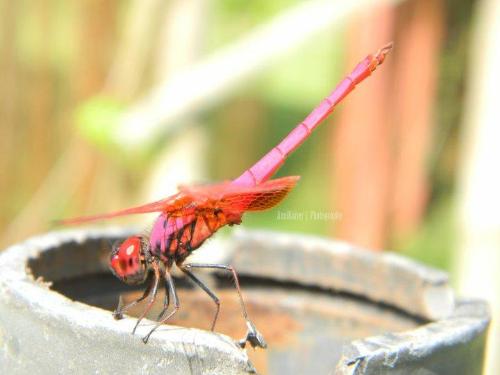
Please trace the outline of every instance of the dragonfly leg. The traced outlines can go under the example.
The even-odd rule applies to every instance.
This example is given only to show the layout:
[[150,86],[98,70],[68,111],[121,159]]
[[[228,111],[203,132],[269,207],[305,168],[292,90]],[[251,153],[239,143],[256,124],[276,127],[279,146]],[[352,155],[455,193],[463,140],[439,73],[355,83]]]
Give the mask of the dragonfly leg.
[[184,268],[189,270],[194,268],[207,269],[217,269],[227,271],[231,273],[233,278],[234,284],[236,288],[238,294],[242,312],[247,324],[247,333],[245,338],[241,339],[238,343],[240,347],[244,348],[247,342],[253,347],[257,347],[266,348],[267,345],[262,335],[258,331],[253,323],[249,319],[243,299],[240,286],[238,277],[235,269],[231,266],[219,264],[210,264],[191,263],[183,265]]
[[124,306],[122,306],[122,299],[120,295],[120,297],[118,306],[114,312],[113,311],[113,316],[116,320],[123,319],[123,313],[142,301],[148,296],[151,290],[155,280],[151,280],[149,284],[141,297],[131,302]]
[[160,278],[160,272],[159,267],[157,263],[153,262],[152,267],[154,272],[154,276],[150,293],[149,294],[149,299],[147,304],[146,307],[141,315],[138,319],[133,329],[132,334],[135,334],[135,332],[140,323],[150,310],[155,300],[157,295],[159,282]]
[[165,295],[164,299],[163,308],[161,311],[158,315],[157,320],[161,320],[163,316],[166,312],[170,304],[170,291],[168,283],[165,278]]
[[173,300],[174,308],[168,315],[164,317],[159,321],[156,324],[144,338],[143,336],[143,343],[147,343],[152,333],[159,327],[164,323],[170,319],[178,310],[180,306],[175,286],[173,279],[168,270],[165,270],[164,276],[169,290],[172,295]]
[[211,331],[214,331],[215,325],[219,314],[220,308],[220,301],[213,291],[212,292],[206,284],[205,284],[188,269],[181,265],[180,269],[195,283],[209,295],[216,305],[216,311],[211,327]]

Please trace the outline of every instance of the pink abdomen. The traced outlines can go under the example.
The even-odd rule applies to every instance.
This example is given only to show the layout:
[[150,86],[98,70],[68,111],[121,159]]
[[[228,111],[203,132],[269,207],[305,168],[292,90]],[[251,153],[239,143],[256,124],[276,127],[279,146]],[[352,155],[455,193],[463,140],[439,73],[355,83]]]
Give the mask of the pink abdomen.
[[156,220],[153,226],[149,239],[152,253],[165,261],[169,259],[173,261],[181,261],[202,244],[204,240],[211,236],[214,232],[208,225],[204,217],[200,215],[189,215],[181,217],[167,217],[162,213]]

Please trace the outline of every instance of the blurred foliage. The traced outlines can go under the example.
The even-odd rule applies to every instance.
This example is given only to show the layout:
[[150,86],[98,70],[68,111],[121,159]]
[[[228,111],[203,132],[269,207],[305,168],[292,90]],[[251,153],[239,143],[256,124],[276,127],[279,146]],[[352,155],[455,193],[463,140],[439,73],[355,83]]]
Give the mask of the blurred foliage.
[[211,3],[211,15],[213,23],[207,38],[206,43],[208,49],[213,50],[231,42],[245,34],[245,32],[255,27],[276,15],[281,11],[300,2],[299,0],[277,0],[273,1],[263,0],[248,1],[228,0],[222,0]]
[[423,224],[419,231],[410,239],[406,239],[399,244],[395,240],[395,249],[400,249],[401,253],[424,263],[443,269],[450,270],[453,251],[456,245],[456,237],[453,219],[455,215],[452,196],[449,196],[434,203]]
[[[80,105],[77,109],[75,115],[76,124],[81,134],[94,144],[105,150],[114,151],[118,150],[114,147],[112,134],[116,129],[118,125],[118,120],[125,110],[126,106],[110,96],[97,95]],[[127,155],[121,155],[123,158]]]

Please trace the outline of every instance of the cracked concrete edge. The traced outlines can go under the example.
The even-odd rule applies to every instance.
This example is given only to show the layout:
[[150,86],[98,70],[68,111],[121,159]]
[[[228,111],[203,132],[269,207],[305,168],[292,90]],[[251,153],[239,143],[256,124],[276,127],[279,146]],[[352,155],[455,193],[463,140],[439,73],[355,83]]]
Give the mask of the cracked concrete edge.
[[414,373],[428,375],[435,374],[478,375],[482,374],[482,367],[487,331],[490,320],[490,314],[486,303],[481,301],[465,300],[458,302],[455,310],[449,318],[427,324],[416,329],[401,333],[383,335],[354,341],[344,347],[342,357],[334,371],[334,375],[360,375],[383,374],[394,375]]
[[245,352],[237,347],[230,337],[201,330],[169,326],[157,332],[146,346],[140,339],[150,327],[143,327],[135,337],[130,334],[136,319],[113,320],[110,312],[73,301],[64,296],[49,289],[47,284],[33,279],[26,267],[29,258],[69,242],[82,242],[103,237],[127,236],[131,230],[109,229],[87,229],[53,232],[33,238],[9,248],[0,254],[0,368],[19,372],[54,373],[68,372],[78,367],[79,373],[88,373],[100,369],[103,373],[121,371],[128,374],[133,369],[154,373],[185,374],[196,369],[199,374],[245,374],[256,372]]
[[409,314],[430,320],[445,318],[451,314],[454,308],[454,294],[448,283],[448,277],[446,273],[389,252],[380,253],[366,250],[344,242],[310,236],[266,231],[248,231],[239,229],[232,238],[233,254],[229,262],[242,274],[248,274],[320,287],[361,296],[375,302],[380,302],[398,308]]

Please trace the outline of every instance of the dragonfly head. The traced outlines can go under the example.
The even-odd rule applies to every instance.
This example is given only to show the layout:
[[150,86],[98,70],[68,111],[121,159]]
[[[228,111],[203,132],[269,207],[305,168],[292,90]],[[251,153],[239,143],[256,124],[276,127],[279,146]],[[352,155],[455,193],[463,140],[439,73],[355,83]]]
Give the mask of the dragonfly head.
[[143,283],[146,279],[148,275],[145,257],[145,247],[149,246],[147,242],[140,236],[131,236],[121,243],[114,243],[110,258],[110,267],[115,276],[127,284],[133,285]]

